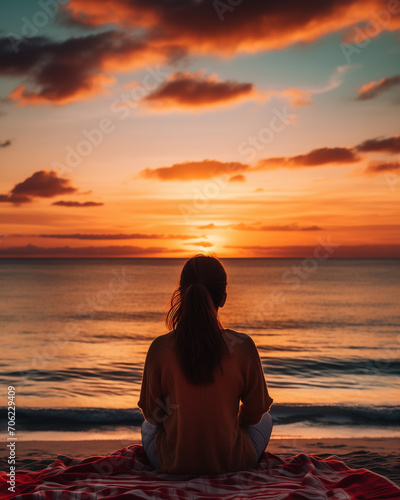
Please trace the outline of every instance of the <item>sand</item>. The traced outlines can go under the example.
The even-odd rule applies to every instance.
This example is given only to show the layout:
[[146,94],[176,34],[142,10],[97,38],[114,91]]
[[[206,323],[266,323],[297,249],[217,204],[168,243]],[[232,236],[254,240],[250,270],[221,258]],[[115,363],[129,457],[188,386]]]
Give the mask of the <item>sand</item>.
[[[266,449],[271,453],[287,458],[302,453],[309,455],[313,455],[323,458],[334,455],[347,464],[351,468],[366,468],[390,479],[400,486],[400,439],[377,438],[365,439],[356,439],[272,439]],[[17,470],[40,470],[46,467],[54,461],[58,455],[66,455],[76,458],[82,458],[92,456],[103,456],[111,453],[116,450],[140,442],[129,440],[92,440],[90,441],[18,441],[16,449]],[[9,472],[7,442],[1,441],[0,446],[0,470]]]

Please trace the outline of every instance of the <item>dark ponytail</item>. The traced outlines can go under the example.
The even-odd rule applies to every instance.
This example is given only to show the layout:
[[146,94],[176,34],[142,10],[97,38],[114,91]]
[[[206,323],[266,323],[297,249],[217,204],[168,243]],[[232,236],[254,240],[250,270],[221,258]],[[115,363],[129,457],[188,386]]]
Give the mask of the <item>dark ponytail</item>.
[[221,366],[221,359],[228,350],[223,335],[223,328],[218,318],[218,308],[223,300],[226,289],[227,281],[226,272],[217,258],[201,255],[197,255],[187,261],[182,270],[179,286],[173,294],[171,301],[171,307],[167,315],[166,324],[174,333],[176,338],[176,350],[178,361],[183,372],[191,383],[196,385],[213,383],[214,378],[214,371],[217,365]]

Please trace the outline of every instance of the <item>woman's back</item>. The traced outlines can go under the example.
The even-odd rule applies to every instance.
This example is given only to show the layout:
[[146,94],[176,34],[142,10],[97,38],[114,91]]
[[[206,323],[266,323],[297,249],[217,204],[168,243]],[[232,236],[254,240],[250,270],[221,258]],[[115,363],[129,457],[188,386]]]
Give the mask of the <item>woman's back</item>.
[[221,262],[214,257],[199,255],[188,260],[183,267],[177,289],[173,293],[166,323],[171,332],[155,339],[149,349],[146,359],[139,405],[147,421],[142,425],[142,440],[152,465],[164,472],[178,474],[216,474],[250,468],[255,464],[266,445],[272,428],[272,420],[262,416],[268,411],[272,401],[268,394],[261,363],[255,344],[249,336],[224,329],[219,321],[218,309],[224,306],[226,299],[227,275]]
[[[255,425],[270,407],[272,400],[269,396],[258,352],[252,339],[247,335],[229,330],[224,330],[223,335],[227,348],[227,354],[221,358],[221,366],[215,369],[213,382],[206,384],[192,384],[183,372],[177,358],[176,343],[177,339],[174,331],[156,338],[149,348],[144,370],[141,394],[138,404],[149,422],[160,427],[156,436],[155,445],[160,461],[161,471],[176,474],[218,474],[230,471],[247,469],[254,465],[255,453],[252,443],[241,425]],[[242,404],[238,415],[240,400]]]

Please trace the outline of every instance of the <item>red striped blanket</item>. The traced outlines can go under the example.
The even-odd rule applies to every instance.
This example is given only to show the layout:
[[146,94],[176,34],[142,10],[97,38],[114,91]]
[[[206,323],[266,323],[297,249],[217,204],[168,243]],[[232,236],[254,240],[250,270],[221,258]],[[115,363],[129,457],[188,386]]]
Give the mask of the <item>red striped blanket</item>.
[[400,499],[400,488],[386,478],[365,469],[352,470],[334,456],[324,460],[317,457],[300,454],[287,461],[268,452],[264,453],[258,465],[253,469],[239,472],[205,476],[183,476],[159,474],[150,467],[142,446],[132,445],[106,456],[77,459],[65,456],[58,456],[56,461],[45,469],[36,472],[16,471],[16,493],[8,491],[8,477],[5,472],[0,472],[0,484],[1,498],[70,500],[107,499],[127,498],[132,499],[225,499],[324,500],[351,500],[355,499],[372,500]]

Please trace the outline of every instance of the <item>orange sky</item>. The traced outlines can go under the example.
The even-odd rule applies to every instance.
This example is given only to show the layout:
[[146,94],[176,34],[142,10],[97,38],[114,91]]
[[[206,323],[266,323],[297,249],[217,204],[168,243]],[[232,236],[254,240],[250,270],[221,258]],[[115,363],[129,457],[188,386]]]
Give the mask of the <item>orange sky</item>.
[[242,3],[234,7],[206,1],[180,3],[173,12],[163,2],[74,0],[52,12],[24,0],[1,5],[0,119],[3,123],[0,141],[2,172],[0,187],[1,235],[0,255],[6,257],[186,257],[202,251],[222,257],[312,257],[320,246],[332,248],[331,257],[399,257],[400,140],[398,119],[400,96],[399,51],[400,5],[392,1],[310,2]]

